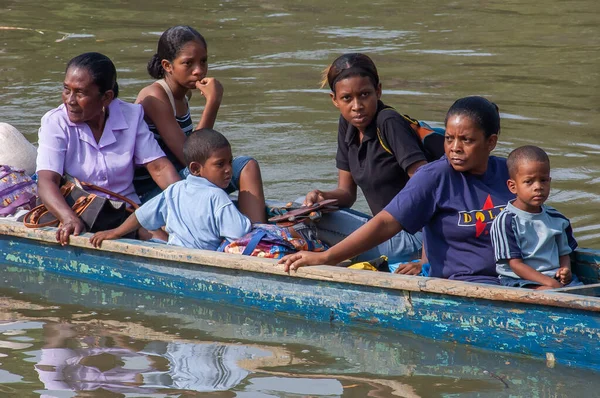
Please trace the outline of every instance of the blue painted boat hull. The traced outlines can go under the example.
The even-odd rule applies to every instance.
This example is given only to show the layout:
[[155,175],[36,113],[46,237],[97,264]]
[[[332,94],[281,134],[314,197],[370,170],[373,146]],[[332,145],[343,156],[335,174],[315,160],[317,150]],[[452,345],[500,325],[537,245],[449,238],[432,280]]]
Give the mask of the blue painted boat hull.
[[[563,292],[537,292],[428,278],[401,276],[323,266],[303,269],[294,277],[288,275],[272,261],[219,253],[165,247],[125,240],[108,242],[106,250],[91,249],[85,238],[73,238],[73,245],[63,247],[53,242],[53,231],[28,230],[18,225],[1,224],[0,253],[3,264],[41,270],[71,277],[256,309],[279,316],[299,317],[313,321],[406,332],[437,340],[460,343],[495,351],[528,355],[569,365],[600,369],[600,298]],[[596,253],[589,251],[581,253],[588,280],[592,280]],[[584,293],[591,294],[599,287],[592,286]]]

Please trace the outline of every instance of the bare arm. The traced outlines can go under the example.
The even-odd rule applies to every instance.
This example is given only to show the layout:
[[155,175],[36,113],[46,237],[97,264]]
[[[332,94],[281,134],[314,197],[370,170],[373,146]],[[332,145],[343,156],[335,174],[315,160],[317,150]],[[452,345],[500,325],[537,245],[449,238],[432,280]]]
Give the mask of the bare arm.
[[337,199],[339,207],[350,207],[355,203],[357,195],[357,186],[352,177],[350,172],[343,170],[338,170],[338,185],[336,189],[331,191],[327,191],[313,190],[307,194],[304,203],[306,205],[310,205],[317,202],[328,199]]
[[415,172],[421,167],[427,164],[427,162],[423,160],[422,161],[418,161],[412,164],[408,167],[406,171],[410,178],[411,177],[412,178]]
[[185,164],[183,153],[183,144],[186,137],[175,119],[174,112],[166,95],[162,87],[156,85],[152,85],[143,89],[139,94],[135,102],[141,104],[144,110],[145,118],[150,120],[156,127],[161,137],[169,149],[174,154],[181,164]]
[[206,98],[206,104],[200,120],[195,129],[208,128],[213,128],[222,99],[223,93],[223,88],[220,82],[213,78],[207,77],[196,83],[196,88],[201,91],[202,95]]
[[90,239],[90,243],[95,247],[100,247],[102,242],[102,241],[116,239],[134,231],[138,230],[141,226],[134,212],[118,227],[110,230],[97,232]]
[[[146,118],[152,121],[170,151],[174,154],[181,164],[185,164],[185,160],[183,154],[183,144],[186,138],[175,118],[174,114],[175,110],[171,106],[168,96],[162,87],[156,84],[153,84],[141,90],[135,102],[142,105],[144,112]],[[195,129],[206,128],[213,128],[221,102],[223,93],[222,85],[215,78],[205,78],[195,84],[201,93],[206,99],[206,105],[199,123]]]
[[526,264],[524,263],[522,259],[509,259],[509,266],[520,278],[539,283],[545,286],[553,288],[559,288],[562,286],[558,281],[535,270]]
[[60,222],[61,226],[57,231],[56,238],[63,246],[69,243],[69,236],[72,234],[76,236],[85,231],[85,226],[80,218],[75,214],[62,195],[60,189],[61,175],[55,172],[47,170],[40,170],[38,173],[38,194],[46,207]]
[[353,257],[368,250],[389,239],[398,233],[403,229],[402,225],[389,213],[383,210],[361,227],[336,245],[324,252],[300,252],[286,256],[279,260],[279,264],[284,264],[286,271],[293,270],[306,265],[312,265],[327,264],[334,265]]
[[160,157],[144,165],[153,179],[157,184],[163,190],[171,184],[181,180],[181,178],[173,165],[166,157]]

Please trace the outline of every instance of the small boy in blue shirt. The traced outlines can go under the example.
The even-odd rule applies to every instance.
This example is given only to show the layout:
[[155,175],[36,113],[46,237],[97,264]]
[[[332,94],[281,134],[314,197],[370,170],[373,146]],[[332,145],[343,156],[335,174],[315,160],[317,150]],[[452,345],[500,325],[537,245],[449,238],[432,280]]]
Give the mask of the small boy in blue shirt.
[[507,165],[510,177],[507,182],[509,190],[516,196],[494,220],[491,229],[491,235],[500,283],[505,286],[522,287],[537,289],[551,289],[582,284],[571,272],[570,254],[577,246],[569,220],[556,210],[544,204],[550,193],[550,163],[547,155],[540,147],[528,145],[517,148],[510,153],[507,159]]
[[102,240],[119,238],[142,227],[148,230],[155,230],[164,226],[169,236],[167,244],[199,249],[216,250],[224,238],[235,240],[243,236],[251,230],[251,222],[235,206],[224,190],[230,183],[232,176],[232,153],[230,143],[222,134],[211,129],[199,129],[186,138],[183,149],[184,155],[190,173],[185,179],[169,186],[160,194],[141,206],[117,228],[97,233],[90,238],[90,242],[96,247],[100,247]]

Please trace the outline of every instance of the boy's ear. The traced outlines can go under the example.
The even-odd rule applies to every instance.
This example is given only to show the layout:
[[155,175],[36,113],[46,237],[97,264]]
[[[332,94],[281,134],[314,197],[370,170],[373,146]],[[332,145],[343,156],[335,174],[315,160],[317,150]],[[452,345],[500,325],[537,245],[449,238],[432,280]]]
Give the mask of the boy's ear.
[[192,175],[196,176],[201,177],[203,167],[201,163],[194,161],[188,165],[188,169]]
[[508,179],[507,182],[507,186],[510,192],[516,195],[516,182],[512,179]]
[[376,88],[376,93],[378,101],[381,97],[382,93],[382,86],[380,82]]

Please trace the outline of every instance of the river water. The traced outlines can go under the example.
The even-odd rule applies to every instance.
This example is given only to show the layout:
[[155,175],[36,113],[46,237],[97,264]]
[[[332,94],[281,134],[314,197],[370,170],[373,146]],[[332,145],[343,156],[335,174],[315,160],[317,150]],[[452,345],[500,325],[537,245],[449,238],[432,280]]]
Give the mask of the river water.
[[[263,1],[116,1],[0,0],[0,120],[15,125],[34,143],[41,115],[59,104],[65,62],[84,51],[98,51],[110,56],[117,66],[122,99],[133,101],[140,89],[152,81],[144,69],[164,28],[183,23],[196,27],[208,40],[210,71],[226,88],[216,127],[231,140],[235,153],[254,156],[261,164],[267,197],[288,200],[315,188],[327,189],[336,185],[335,152],[338,115],[326,91],[319,88],[320,72],[336,57],[345,52],[364,52],[371,56],[378,66],[384,90],[382,100],[405,113],[439,126],[453,100],[466,95],[483,95],[500,105],[503,127],[496,153],[504,156],[517,146],[535,143],[548,151],[552,165],[553,189],[549,202],[571,219],[580,246],[600,249],[600,54],[599,6],[596,0],[520,2],[438,1]],[[197,339],[188,333],[179,344],[201,344],[227,334],[239,356],[286,355],[290,362],[253,374],[262,365],[250,364],[242,383],[217,396],[285,396],[322,395],[364,396],[370,388],[368,373],[389,382],[407,384],[415,396],[441,396],[464,392],[491,396],[503,392],[504,381],[489,375],[521,371],[522,388],[539,386],[538,396],[558,396],[575,392],[563,386],[573,384],[579,373],[569,370],[547,369],[539,362],[492,357],[455,347],[445,347],[407,340],[406,347],[389,336],[365,336],[363,332],[331,330],[313,325],[278,326],[278,321],[256,315],[250,325],[274,330],[263,339],[226,333],[227,329],[244,330],[244,323],[225,322]],[[143,313],[137,322],[135,307],[124,312],[109,311],[109,323],[97,317],[98,311],[80,304],[21,294],[17,282],[12,290],[6,285],[4,314],[18,325],[2,330],[24,331],[22,337],[35,347],[42,347],[52,333],[69,337],[57,343],[61,348],[86,347],[70,338],[85,337],[77,319],[94,320],[99,336],[109,336],[110,344],[135,351],[134,363],[151,344],[167,343],[179,338],[161,333],[160,320],[168,315]],[[42,391],[27,349],[4,348],[8,360],[1,361],[0,370],[22,377],[16,381],[0,372],[0,381],[12,380],[15,391]],[[117,343],[111,325],[120,330],[130,327],[146,328],[151,337],[134,336],[131,345]],[[197,92],[192,99],[192,116],[197,122],[204,102]],[[212,309],[200,310],[182,323],[203,319]],[[321,341],[325,339],[344,340],[338,352]],[[389,356],[397,348],[403,358],[394,357],[377,365],[382,352]],[[458,364],[460,375],[444,372],[447,364]],[[218,319],[244,317],[234,312],[221,312]],[[165,354],[150,356],[167,369]],[[300,391],[279,389],[280,385],[299,385]],[[290,328],[298,332],[290,340],[282,339]],[[587,386],[580,375],[576,388]],[[355,207],[367,210],[362,198]],[[320,385],[317,392],[300,389]],[[292,345],[300,332],[301,344]],[[358,350],[366,359],[353,358]],[[350,365],[359,360],[363,366]],[[302,377],[312,377],[309,384]]]

